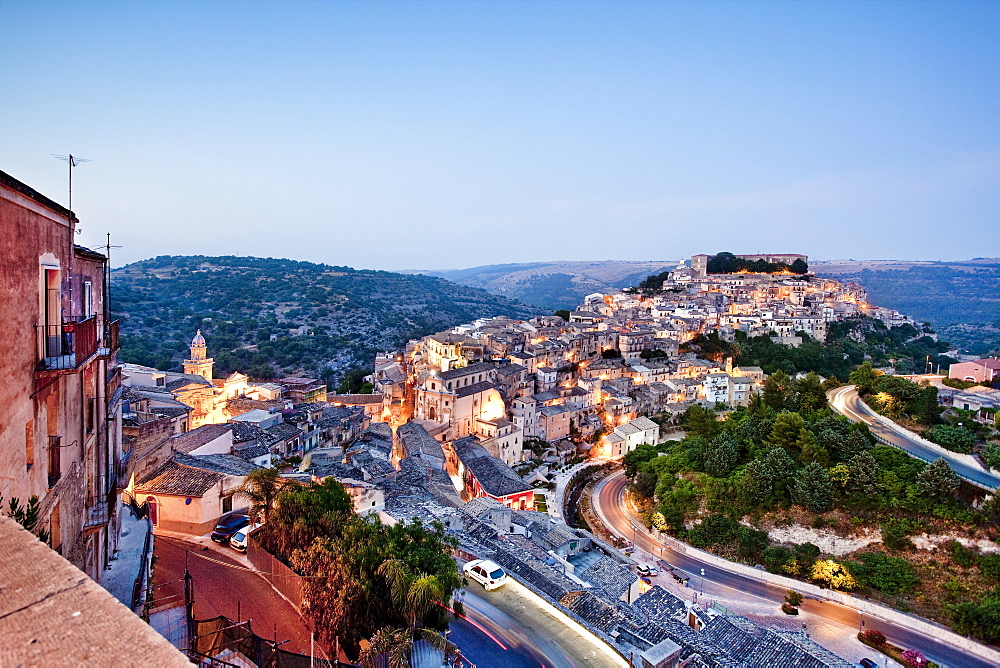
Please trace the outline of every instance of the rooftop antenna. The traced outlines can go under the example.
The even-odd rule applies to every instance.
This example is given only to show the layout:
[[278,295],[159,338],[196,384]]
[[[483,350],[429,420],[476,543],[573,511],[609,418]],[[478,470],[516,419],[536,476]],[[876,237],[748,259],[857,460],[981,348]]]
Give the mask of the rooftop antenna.
[[[86,162],[90,162],[90,159],[76,157],[71,154],[65,155],[52,154],[52,157],[54,157],[68,163],[68,193],[69,197],[68,208],[70,213],[70,217],[72,220],[72,183],[73,169],[80,164]],[[78,235],[81,230],[77,230]]]

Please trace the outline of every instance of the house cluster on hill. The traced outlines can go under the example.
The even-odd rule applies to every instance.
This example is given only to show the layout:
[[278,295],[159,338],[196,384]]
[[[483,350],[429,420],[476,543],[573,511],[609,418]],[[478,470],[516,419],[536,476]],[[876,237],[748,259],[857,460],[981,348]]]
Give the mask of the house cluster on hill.
[[[656,287],[590,295],[566,318],[556,316],[519,320],[503,317],[484,319],[409,342],[402,352],[378,355],[371,380],[382,398],[382,419],[419,424],[451,453],[449,444],[472,437],[488,454],[511,467],[526,459],[526,446],[545,448],[548,457],[560,464],[575,456],[620,456],[641,444],[659,441],[659,425],[648,418],[679,416],[694,403],[732,407],[747,405],[765,379],[760,367],[734,367],[729,360],[711,361],[681,351],[683,345],[697,336],[714,332],[731,342],[739,330],[751,336],[766,335],[783,344],[798,345],[804,336],[824,340],[830,323],[863,313],[895,326],[908,319],[896,312],[871,306],[861,286],[787,272],[776,274],[708,274],[702,255],[656,279]],[[767,255],[746,258],[791,265],[805,256]]]
[[163,371],[132,364],[122,364],[122,474],[125,496],[139,504],[148,504],[155,527],[198,534],[209,530],[220,514],[234,509],[233,493],[253,468],[270,466],[293,457],[306,458],[314,451],[345,447],[369,426],[370,414],[364,402],[353,403],[349,395],[343,404],[328,403],[325,384],[310,378],[291,377],[268,383],[251,383],[247,376],[234,372],[224,379],[214,379],[204,337],[198,331],[191,343],[189,359],[184,361],[184,373]]

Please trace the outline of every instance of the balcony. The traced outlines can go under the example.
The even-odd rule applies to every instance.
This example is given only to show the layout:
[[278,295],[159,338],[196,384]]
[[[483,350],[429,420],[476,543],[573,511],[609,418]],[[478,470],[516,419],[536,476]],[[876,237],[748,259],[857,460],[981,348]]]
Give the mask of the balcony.
[[53,489],[61,478],[61,455],[60,451],[61,445],[61,436],[57,435],[49,435],[48,457],[49,461],[48,478],[48,488]]
[[75,370],[98,351],[98,316],[91,316],[85,319],[68,319],[59,324],[35,326],[40,331],[38,337],[41,347],[39,354],[38,371],[71,371]]
[[108,323],[105,328],[103,346],[98,348],[98,353],[103,357],[109,357],[117,352],[120,348],[120,320],[115,320]]
[[101,529],[108,524],[116,506],[117,500],[117,490],[113,487],[104,497],[88,494],[86,509],[86,515],[83,527],[85,531],[95,531]]

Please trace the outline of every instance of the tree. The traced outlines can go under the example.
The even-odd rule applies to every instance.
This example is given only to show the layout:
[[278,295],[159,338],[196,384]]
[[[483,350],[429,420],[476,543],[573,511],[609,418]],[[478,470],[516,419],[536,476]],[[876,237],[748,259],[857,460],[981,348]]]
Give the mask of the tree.
[[792,384],[792,379],[779,368],[765,380],[762,394],[763,398],[764,404],[776,411],[780,411],[785,409],[788,402],[788,397]]
[[604,359],[622,359],[622,353],[617,349],[612,348],[601,351],[601,357]]
[[849,484],[851,475],[850,469],[845,463],[840,463],[829,469],[828,468],[828,473],[835,486],[840,489],[845,489]]
[[830,462],[829,454],[826,449],[819,445],[810,431],[803,427],[800,431],[797,446],[800,452],[799,457],[799,461],[804,465],[816,462],[825,467],[829,466]]
[[321,483],[312,483],[308,485],[290,485],[280,493],[270,515],[265,531],[265,549],[286,560],[291,558],[294,551],[310,548],[316,538],[340,535],[342,529],[353,517],[353,502],[340,483],[334,477],[328,477]]
[[1000,442],[990,441],[984,445],[980,453],[982,458],[989,468],[1000,469]]
[[922,392],[919,402],[918,420],[924,424],[932,425],[940,419],[942,409],[939,403],[937,387],[929,385]]
[[950,609],[954,622],[954,628],[958,633],[971,635],[983,642],[993,644],[1000,642],[1000,599],[994,598],[989,598],[979,604],[969,601],[965,601],[951,607]]
[[459,652],[458,647],[439,634],[425,629],[420,630],[414,634],[402,629],[395,629],[385,626],[369,639],[369,644],[361,653],[359,661],[362,668],[375,668],[379,666],[378,657],[385,657],[388,668],[411,668],[410,657],[415,641],[424,640],[443,652],[445,662],[457,656]]
[[261,468],[249,472],[244,481],[235,491],[233,495],[244,498],[250,502],[250,516],[256,521],[262,521],[266,524],[269,520],[271,512],[279,495],[289,483],[286,479],[281,478],[276,468]]
[[941,501],[950,498],[960,485],[960,479],[943,458],[939,458],[924,469],[917,477],[915,485],[919,492],[932,500]]
[[840,458],[845,460],[853,457],[859,454],[870,451],[876,441],[865,424],[858,423],[851,427],[846,438],[840,441],[839,452]]
[[802,446],[801,438],[806,425],[804,420],[798,413],[790,412],[784,412],[779,414],[774,423],[767,442],[773,447],[780,447],[794,457],[798,455]]
[[570,311],[563,309],[554,311],[554,315],[561,318],[565,321],[569,322],[570,318]]
[[848,462],[848,467],[850,472],[848,484],[851,491],[855,494],[867,497],[875,497],[881,490],[879,479],[880,471],[878,464],[872,455],[868,452],[864,452],[851,458]]
[[713,410],[703,407],[698,404],[692,404],[685,413],[683,420],[684,429],[690,434],[701,436],[707,438],[711,438],[717,433],[721,427]]
[[892,557],[876,552],[866,552],[859,555],[857,562],[852,561],[844,563],[860,585],[873,588],[890,595],[899,595],[913,591],[920,583],[910,563],[904,559],[896,557]]
[[790,271],[796,274],[806,274],[808,271],[808,266],[806,262],[800,258],[797,258],[789,267]]
[[835,492],[832,481],[824,468],[814,461],[799,472],[792,491],[793,500],[813,512],[821,513],[831,509],[835,498]]
[[849,382],[857,386],[858,392],[863,396],[869,394],[873,388],[876,380],[883,372],[874,369],[870,361],[865,361],[859,368],[849,374]]
[[856,581],[847,568],[842,564],[829,559],[827,560],[817,560],[813,565],[810,571],[811,579],[827,586],[832,589],[851,590],[856,586]]
[[410,632],[416,631],[421,622],[433,605],[444,597],[444,587],[435,576],[423,573],[413,574],[401,559],[388,559],[380,565],[377,572],[385,578],[389,585],[392,597],[397,607],[404,612]]
[[803,601],[803,595],[795,590],[786,590],[785,600],[788,605],[795,607],[797,607],[801,605]]
[[739,457],[739,452],[737,444],[727,433],[714,439],[710,444],[710,448],[705,458],[705,471],[714,477],[721,478],[727,476],[737,464]]
[[646,471],[639,471],[636,475],[631,485],[631,491],[644,500],[653,498],[657,482],[657,476]]
[[796,403],[799,411],[807,412],[821,409],[827,406],[827,399],[825,390],[819,376],[814,372],[809,372],[806,376],[795,382],[794,386],[796,397]]

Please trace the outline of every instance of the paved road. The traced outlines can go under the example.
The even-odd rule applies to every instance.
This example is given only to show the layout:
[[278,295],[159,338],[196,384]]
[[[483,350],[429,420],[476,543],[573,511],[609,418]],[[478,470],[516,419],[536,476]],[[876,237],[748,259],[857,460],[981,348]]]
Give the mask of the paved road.
[[877,419],[877,414],[860,399],[854,386],[846,386],[829,391],[828,397],[831,408],[854,422],[865,422],[874,436],[920,460],[931,462],[943,457],[959,476],[985,489],[992,490],[1000,486],[1000,477],[976,467],[960,459],[941,452],[907,436],[902,428],[894,429]]
[[[689,585],[696,589],[702,588],[707,597],[730,597],[740,593],[772,602],[777,610],[784,598],[786,589],[748,576],[723,569],[713,563],[703,562],[697,556],[679,552],[658,541],[627,515],[623,505],[623,496],[627,482],[624,472],[616,472],[595,487],[594,505],[601,518],[608,526],[636,544],[640,548],[654,555],[662,555],[663,560],[690,575]],[[880,630],[892,642],[903,647],[919,649],[930,659],[944,666],[979,667],[987,668],[991,664],[941,641],[865,613],[865,628]],[[843,625],[843,633],[854,635],[860,627],[861,617],[859,610],[865,608],[864,599],[858,599],[858,610],[828,601],[806,600],[801,608],[836,624]],[[700,573],[702,568],[705,572],[703,584]]]
[[246,569],[236,558],[207,548],[195,542],[157,535],[154,545],[155,562],[154,578],[158,586],[154,596],[158,599],[174,594],[183,600],[183,583],[177,581],[183,578],[186,562],[193,579],[194,599],[194,614],[197,619],[208,619],[223,615],[235,621],[251,619],[251,629],[259,635],[280,641],[289,641],[280,646],[287,651],[308,654],[310,647],[310,636],[308,628],[297,611],[260,576]]
[[474,582],[458,594],[469,620],[479,626],[473,637],[466,637],[462,620],[452,621],[450,639],[461,648],[464,656],[481,668],[576,668],[584,665],[590,668],[625,668],[628,664],[603,643],[586,633],[563,613],[556,611],[520,583],[512,580],[501,588],[488,592]]

